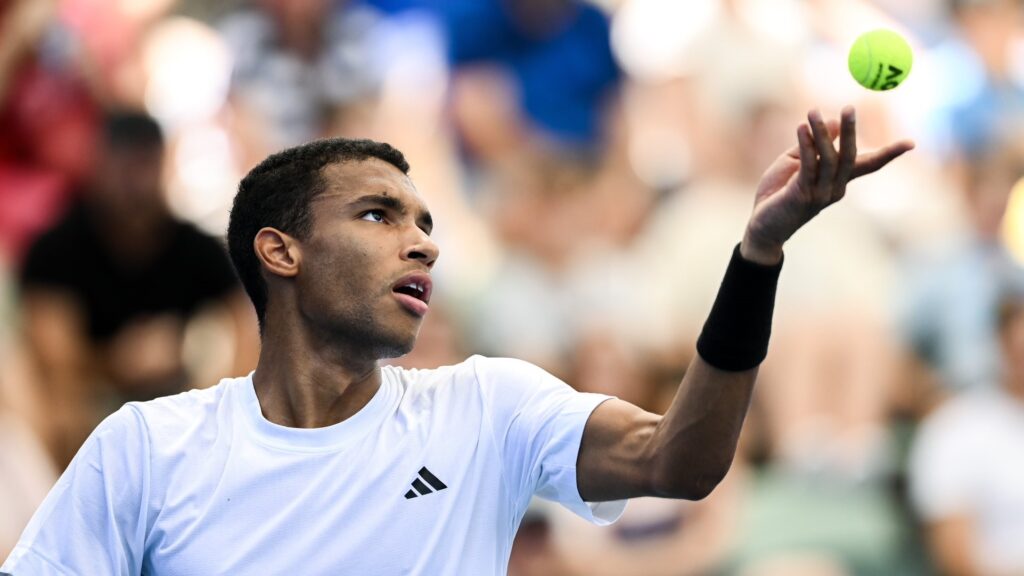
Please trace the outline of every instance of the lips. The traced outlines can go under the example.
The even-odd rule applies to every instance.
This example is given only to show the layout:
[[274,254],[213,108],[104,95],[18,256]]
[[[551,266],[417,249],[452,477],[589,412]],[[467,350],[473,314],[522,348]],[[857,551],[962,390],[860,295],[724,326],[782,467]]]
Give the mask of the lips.
[[408,310],[419,317],[426,314],[432,290],[432,281],[429,274],[418,272],[404,276],[392,286],[392,291],[398,301]]

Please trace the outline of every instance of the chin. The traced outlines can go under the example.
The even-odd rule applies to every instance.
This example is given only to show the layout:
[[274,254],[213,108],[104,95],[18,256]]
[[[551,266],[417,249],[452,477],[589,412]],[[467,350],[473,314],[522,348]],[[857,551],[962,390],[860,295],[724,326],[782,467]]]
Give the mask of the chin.
[[376,357],[383,359],[398,358],[411,352],[415,345],[416,339],[415,335],[410,338],[402,339],[395,339],[389,342],[381,342],[377,349]]

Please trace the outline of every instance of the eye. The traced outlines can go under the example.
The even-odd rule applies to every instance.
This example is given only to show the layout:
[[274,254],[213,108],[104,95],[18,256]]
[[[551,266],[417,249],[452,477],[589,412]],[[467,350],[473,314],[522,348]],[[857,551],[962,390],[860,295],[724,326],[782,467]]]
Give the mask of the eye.
[[381,223],[385,222],[385,216],[384,211],[375,209],[363,213],[360,217],[361,220],[364,220]]

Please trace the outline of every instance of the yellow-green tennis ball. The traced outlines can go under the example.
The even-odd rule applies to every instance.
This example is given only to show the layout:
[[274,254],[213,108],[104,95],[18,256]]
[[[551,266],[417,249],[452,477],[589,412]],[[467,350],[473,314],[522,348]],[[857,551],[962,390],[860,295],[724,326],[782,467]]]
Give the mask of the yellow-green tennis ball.
[[850,49],[848,60],[849,72],[860,85],[872,90],[881,91],[893,89],[905,80],[909,74],[912,66],[913,56],[911,47],[904,38],[895,32],[882,29],[867,32],[858,37]]

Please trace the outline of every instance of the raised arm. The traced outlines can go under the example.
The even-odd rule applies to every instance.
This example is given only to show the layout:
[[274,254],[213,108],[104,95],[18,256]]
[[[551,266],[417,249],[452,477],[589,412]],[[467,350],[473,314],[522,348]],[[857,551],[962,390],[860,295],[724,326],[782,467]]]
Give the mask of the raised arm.
[[[785,241],[823,209],[843,198],[848,181],[876,171],[914,147],[905,140],[869,153],[857,154],[854,109],[844,108],[840,121],[825,121],[817,110],[797,130],[798,144],[780,156],[763,174],[756,193],[753,211],[738,250],[734,255],[698,343],[698,354],[690,365],[669,410],[661,417],[619,400],[606,401],[593,412],[586,426],[576,466],[580,495],[587,501],[604,501],[648,495],[673,498],[700,499],[707,495],[729,471],[760,363],[767,350],[776,285]],[[839,136],[838,151],[832,142]]]

